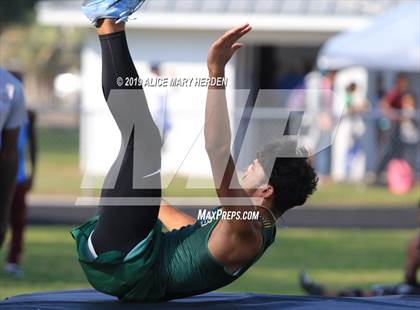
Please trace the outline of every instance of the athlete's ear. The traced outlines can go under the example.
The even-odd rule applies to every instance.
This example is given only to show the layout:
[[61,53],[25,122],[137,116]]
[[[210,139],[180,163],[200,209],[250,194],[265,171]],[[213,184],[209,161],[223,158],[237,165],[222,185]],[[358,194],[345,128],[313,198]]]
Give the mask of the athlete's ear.
[[266,199],[271,197],[274,193],[274,188],[269,184],[263,184],[258,188],[256,192],[257,192],[257,196],[261,197],[266,198]]

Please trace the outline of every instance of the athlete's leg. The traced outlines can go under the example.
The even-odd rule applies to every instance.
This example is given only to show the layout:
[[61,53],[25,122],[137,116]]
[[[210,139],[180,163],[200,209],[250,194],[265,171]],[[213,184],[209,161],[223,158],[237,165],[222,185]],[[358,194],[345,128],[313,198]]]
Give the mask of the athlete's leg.
[[[134,141],[140,144],[140,149],[145,150],[141,157],[135,159],[146,166],[152,163],[154,167],[160,167],[160,135],[158,129],[153,121],[141,86],[135,85],[128,87],[117,85],[117,77],[139,78],[128,48],[124,30],[121,24],[116,25],[110,20],[106,20],[98,30],[102,53],[102,85],[105,98],[109,98],[112,89],[138,89],[138,96],[132,104],[140,105],[141,115],[135,115],[140,121],[141,128],[135,128],[131,134],[122,162],[115,185],[112,189],[103,189],[101,195],[102,199],[111,197],[120,199],[138,197],[160,197],[161,193],[160,184],[160,172],[145,178],[145,182],[156,185],[153,189],[133,189],[133,183]],[[159,203],[151,205],[106,205],[101,208],[101,215],[92,236],[93,245],[96,253],[100,254],[107,251],[118,250],[127,253],[139,242],[146,237],[155,225],[159,211]],[[133,96],[124,96],[123,92],[122,97],[117,99],[127,105],[127,100],[132,100]],[[141,134],[141,140],[134,137],[135,132]]]

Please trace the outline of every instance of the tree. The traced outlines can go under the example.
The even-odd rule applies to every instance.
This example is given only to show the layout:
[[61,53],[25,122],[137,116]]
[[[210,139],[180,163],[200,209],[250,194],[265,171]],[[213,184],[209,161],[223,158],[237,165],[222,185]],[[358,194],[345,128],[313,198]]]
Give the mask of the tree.
[[0,33],[4,31],[8,26],[15,24],[27,23],[33,20],[35,15],[34,10],[35,4],[40,0],[0,0]]
[[57,27],[43,26],[36,23],[36,15],[35,5],[40,0],[0,0],[0,67],[24,72],[25,76],[25,85],[28,96],[33,101],[48,101],[52,96],[53,82],[56,75],[65,72],[78,72],[80,65],[80,51],[83,34],[81,29],[69,27]]

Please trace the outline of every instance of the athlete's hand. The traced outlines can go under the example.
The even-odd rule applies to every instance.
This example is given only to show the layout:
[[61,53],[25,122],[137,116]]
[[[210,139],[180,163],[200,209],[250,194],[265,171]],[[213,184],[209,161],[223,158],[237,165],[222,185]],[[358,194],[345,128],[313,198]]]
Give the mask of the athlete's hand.
[[224,68],[235,52],[239,49],[245,45],[237,42],[240,38],[253,29],[249,24],[245,24],[241,26],[234,28],[228,31],[223,35],[219,39],[213,43],[209,50],[207,59],[208,69],[210,73],[216,74],[224,72]]

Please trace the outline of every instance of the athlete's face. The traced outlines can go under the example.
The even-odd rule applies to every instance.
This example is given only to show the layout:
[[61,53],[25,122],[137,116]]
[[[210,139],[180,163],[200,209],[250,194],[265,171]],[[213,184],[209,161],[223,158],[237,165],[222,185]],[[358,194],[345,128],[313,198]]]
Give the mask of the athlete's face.
[[256,159],[249,165],[244,173],[241,184],[244,189],[250,194],[254,193],[257,188],[258,188],[267,181],[265,173],[263,168],[258,159]]
[[244,173],[241,184],[243,189],[245,190],[250,197],[252,197],[265,200],[269,199],[273,196],[274,192],[274,188],[268,183],[268,179],[262,166],[258,159],[255,159],[248,167]]

